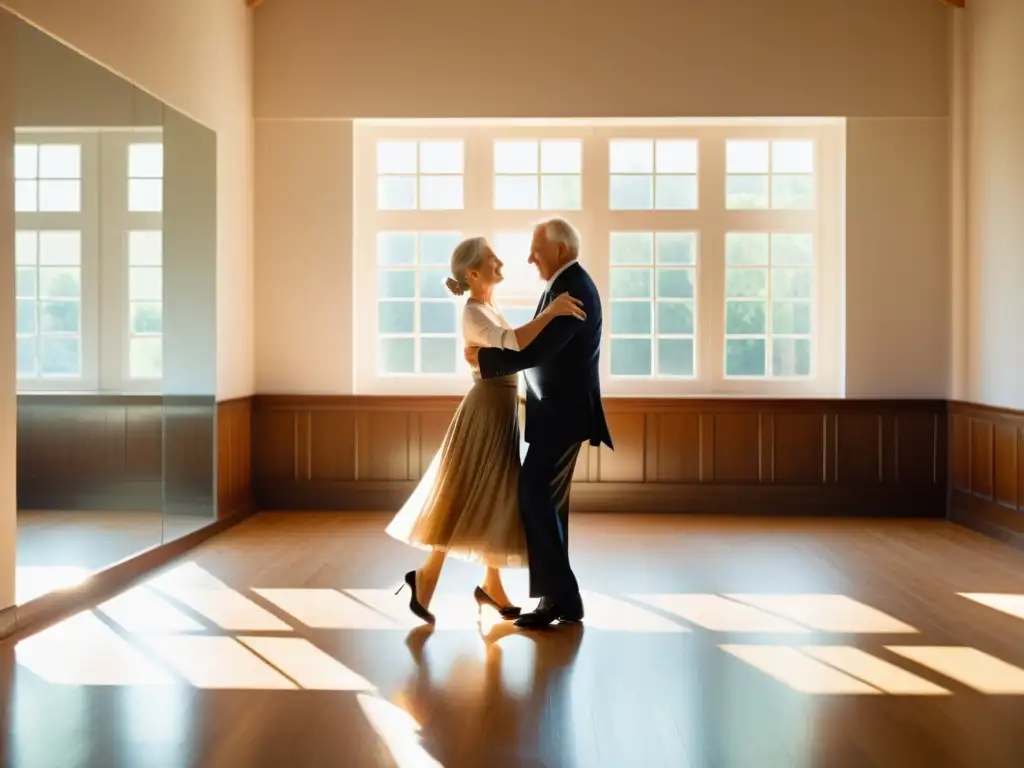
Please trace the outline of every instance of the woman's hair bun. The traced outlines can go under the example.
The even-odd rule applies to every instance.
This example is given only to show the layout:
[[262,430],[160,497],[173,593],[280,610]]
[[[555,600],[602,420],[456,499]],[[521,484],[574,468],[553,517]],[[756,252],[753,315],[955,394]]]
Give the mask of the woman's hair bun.
[[464,294],[464,289],[456,279],[452,277],[448,277],[445,281],[445,284],[448,290],[455,296],[460,296]]

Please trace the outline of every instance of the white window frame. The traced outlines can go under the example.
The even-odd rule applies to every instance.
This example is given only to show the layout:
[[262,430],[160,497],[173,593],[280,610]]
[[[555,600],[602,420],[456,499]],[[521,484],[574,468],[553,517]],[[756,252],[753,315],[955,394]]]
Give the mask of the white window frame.
[[91,393],[115,392],[146,394],[162,392],[162,379],[132,379],[129,374],[128,354],[130,333],[128,307],[128,231],[143,229],[162,230],[162,213],[129,213],[127,203],[128,178],[127,167],[128,146],[133,143],[162,142],[162,130],[158,128],[90,128],[74,129],[18,128],[15,143],[48,144],[63,143],[82,146],[81,213],[15,213],[16,230],[76,229],[82,233],[82,376],[75,378],[38,377],[17,379],[17,391],[24,393],[62,392]]
[[99,316],[98,275],[99,267],[99,146],[96,132],[37,129],[15,129],[15,144],[66,144],[80,146],[80,208],[78,212],[15,212],[15,231],[40,231],[73,230],[81,233],[81,284],[80,331],[81,377],[17,377],[16,383],[17,392],[95,392],[98,384]]
[[[529,230],[542,219],[563,215],[581,231],[581,259],[602,295],[604,318],[601,376],[603,394],[618,396],[693,396],[826,397],[842,395],[841,367],[843,352],[843,231],[845,127],[839,119],[791,120],[509,121],[356,121],[354,143],[354,231],[353,286],[355,389],[359,394],[458,394],[465,391],[470,373],[463,367],[453,375],[384,375],[377,372],[377,313],[376,232],[390,230],[445,230],[491,238],[496,231]],[[727,232],[811,232],[815,243],[811,376],[798,378],[754,377],[725,377],[725,237]],[[622,231],[698,233],[695,347],[695,374],[692,378],[611,376],[609,233]],[[509,211],[493,209],[493,140],[498,139],[569,139],[582,140],[582,210],[572,211]],[[815,168],[816,204],[814,210],[728,210],[725,204],[725,146],[729,139],[785,140],[806,138],[816,142]],[[694,210],[609,210],[609,140],[616,139],[695,139],[698,143],[698,208]],[[455,211],[377,211],[376,206],[376,141],[457,139],[465,142],[464,210]],[[526,258],[527,254],[498,254],[501,259]]]

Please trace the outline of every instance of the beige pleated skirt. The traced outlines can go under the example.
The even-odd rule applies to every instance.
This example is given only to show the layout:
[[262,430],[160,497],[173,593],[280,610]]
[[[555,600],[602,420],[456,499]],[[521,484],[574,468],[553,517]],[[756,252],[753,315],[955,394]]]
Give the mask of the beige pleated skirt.
[[458,407],[441,446],[414,492],[387,527],[387,534],[411,546],[426,550],[441,550],[454,557],[494,567],[525,567],[527,563],[525,538],[518,510],[518,478],[521,465],[521,447],[517,393],[517,377],[513,376],[477,381]]

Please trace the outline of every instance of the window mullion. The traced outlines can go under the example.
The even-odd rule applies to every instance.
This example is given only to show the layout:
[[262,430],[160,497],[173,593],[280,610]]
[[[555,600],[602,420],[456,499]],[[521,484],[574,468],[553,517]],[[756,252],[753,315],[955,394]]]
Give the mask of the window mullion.
[[725,255],[724,247],[726,226],[725,211],[725,139],[720,133],[708,130],[701,138],[700,147],[699,180],[700,209],[703,215],[699,237],[697,327],[699,342],[698,375],[702,390],[711,395],[721,392],[724,375],[725,353]]

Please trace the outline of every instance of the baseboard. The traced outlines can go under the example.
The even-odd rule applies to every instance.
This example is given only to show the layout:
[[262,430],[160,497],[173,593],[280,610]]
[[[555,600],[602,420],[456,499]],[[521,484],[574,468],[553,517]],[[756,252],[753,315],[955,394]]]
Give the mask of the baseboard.
[[1018,548],[1024,549],[1024,513],[993,502],[975,497],[958,490],[953,490],[950,499],[948,520]]
[[[945,517],[945,491],[931,486],[911,487],[868,487],[833,485],[752,485],[657,483],[601,483],[575,482],[572,487],[571,504],[574,512],[709,514],[782,516],[878,516]],[[258,508],[270,510],[396,511],[415,490],[415,482],[319,482],[299,485],[266,486],[257,490]]]
[[[76,587],[52,592],[18,606],[13,606],[0,613],[0,640],[15,641],[29,634],[34,633],[75,613],[92,606],[122,591],[132,584],[215,536],[243,521],[248,516],[239,514],[217,520],[211,524],[177,539],[140,552],[95,573]],[[7,618],[6,614],[13,614],[13,621]]]

